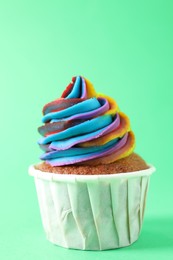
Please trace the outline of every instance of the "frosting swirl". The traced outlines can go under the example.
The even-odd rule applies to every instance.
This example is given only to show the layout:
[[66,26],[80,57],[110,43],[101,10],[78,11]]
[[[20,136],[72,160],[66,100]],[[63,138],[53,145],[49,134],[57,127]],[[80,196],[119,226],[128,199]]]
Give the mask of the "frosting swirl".
[[79,76],[72,78],[72,82],[66,88],[61,97],[47,104],[43,108],[43,115],[42,122],[45,124],[38,128],[39,133],[43,136],[38,142],[41,148],[44,152],[40,158],[48,163],[52,166],[59,166],[75,164],[95,165],[112,163],[117,160],[127,156],[132,153],[135,145],[135,138],[133,133],[130,128],[130,123],[128,117],[120,111],[115,101],[111,98],[105,95],[96,93],[96,92],[93,86],[86,78]]

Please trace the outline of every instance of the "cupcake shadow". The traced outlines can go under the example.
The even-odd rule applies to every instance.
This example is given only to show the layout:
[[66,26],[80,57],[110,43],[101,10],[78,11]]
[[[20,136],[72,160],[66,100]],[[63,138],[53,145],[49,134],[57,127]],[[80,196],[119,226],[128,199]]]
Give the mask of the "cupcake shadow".
[[157,218],[157,217],[144,220],[143,226],[140,237],[139,238],[132,246],[131,244],[131,248],[138,250],[138,249],[142,250],[155,249],[172,249],[173,252],[173,216],[169,216],[167,217],[161,217]]

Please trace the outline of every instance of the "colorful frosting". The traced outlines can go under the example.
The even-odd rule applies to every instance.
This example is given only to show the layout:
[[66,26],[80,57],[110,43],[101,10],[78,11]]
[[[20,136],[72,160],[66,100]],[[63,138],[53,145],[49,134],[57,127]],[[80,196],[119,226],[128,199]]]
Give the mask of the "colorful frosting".
[[72,77],[72,82],[67,87],[60,98],[45,105],[43,109],[43,116],[42,121],[44,125],[38,128],[39,133],[43,136],[38,142],[44,153],[40,158],[52,166],[59,166],[75,164],[75,165],[82,164],[89,165],[108,164],[127,156],[132,153],[135,145],[135,138],[133,133],[130,128],[130,123],[128,117],[120,111],[115,101],[111,98],[105,95],[96,93],[96,92],[93,86],[88,80],[80,76]]

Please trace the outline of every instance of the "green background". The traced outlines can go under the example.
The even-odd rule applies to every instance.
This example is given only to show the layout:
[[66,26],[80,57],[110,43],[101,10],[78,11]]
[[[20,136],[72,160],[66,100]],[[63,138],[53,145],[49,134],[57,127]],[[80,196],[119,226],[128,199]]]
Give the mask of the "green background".
[[[6,260],[51,259],[127,259],[172,259],[173,253],[173,191],[172,187],[173,179],[173,143],[172,139],[173,127],[173,25],[173,0],[133,0],[113,1],[85,0],[43,1],[43,0],[0,1],[0,107],[1,115],[0,130],[1,136],[0,140],[1,150],[0,155],[1,165],[0,208],[0,259]],[[36,129],[41,123],[41,111],[44,104],[60,96],[65,87],[74,75],[82,75],[88,78],[94,85],[97,91],[102,92],[115,98],[120,107],[131,119],[131,125],[136,137],[136,150],[148,163],[152,163],[158,169],[151,178],[144,224],[139,240],[130,247],[102,252],[96,252],[69,250],[53,245],[46,240],[41,223],[33,178],[29,177],[27,171],[30,164],[36,163],[41,152],[36,143],[39,137]]]

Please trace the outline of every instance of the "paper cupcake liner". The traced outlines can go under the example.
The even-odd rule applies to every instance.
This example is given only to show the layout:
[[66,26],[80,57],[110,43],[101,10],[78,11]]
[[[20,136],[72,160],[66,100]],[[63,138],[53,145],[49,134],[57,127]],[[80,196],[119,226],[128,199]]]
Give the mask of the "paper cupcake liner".
[[146,199],[150,176],[155,170],[152,165],[146,170],[136,172],[105,175],[65,175],[41,172],[32,166],[29,169],[30,175],[34,176],[42,220],[43,226],[47,236],[48,240],[57,245],[68,248],[87,250],[101,250],[117,248],[127,246],[131,244],[138,239],[141,230],[146,202]]

